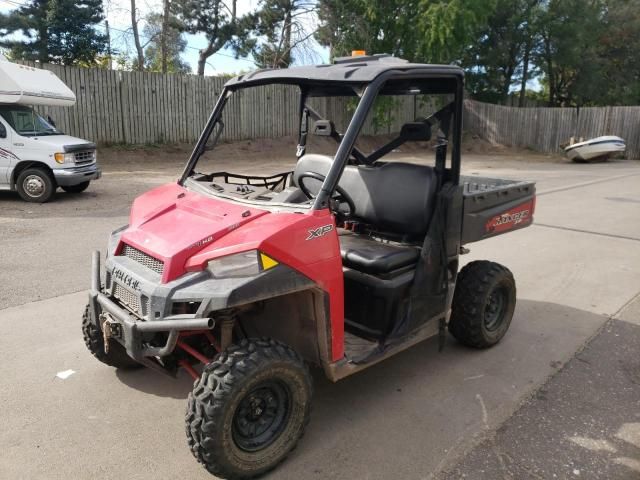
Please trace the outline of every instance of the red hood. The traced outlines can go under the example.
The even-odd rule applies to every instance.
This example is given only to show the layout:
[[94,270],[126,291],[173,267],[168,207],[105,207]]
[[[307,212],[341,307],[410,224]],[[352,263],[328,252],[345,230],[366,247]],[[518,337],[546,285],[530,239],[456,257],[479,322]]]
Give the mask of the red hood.
[[269,212],[240,205],[190,192],[176,184],[169,184],[154,189],[142,195],[135,200],[131,211],[129,228],[122,235],[121,242],[128,244],[164,262],[162,281],[166,282],[184,273],[184,268],[186,260],[202,249],[243,225],[265,215]]

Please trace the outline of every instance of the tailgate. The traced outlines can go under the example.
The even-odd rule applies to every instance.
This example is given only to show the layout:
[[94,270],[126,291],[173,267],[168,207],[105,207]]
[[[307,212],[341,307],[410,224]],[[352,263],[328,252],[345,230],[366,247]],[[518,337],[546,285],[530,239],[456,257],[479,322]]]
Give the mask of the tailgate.
[[535,182],[487,178],[483,177],[462,176],[460,182],[463,186],[463,218],[461,240],[461,244],[470,243],[528,226],[532,223],[535,206]]

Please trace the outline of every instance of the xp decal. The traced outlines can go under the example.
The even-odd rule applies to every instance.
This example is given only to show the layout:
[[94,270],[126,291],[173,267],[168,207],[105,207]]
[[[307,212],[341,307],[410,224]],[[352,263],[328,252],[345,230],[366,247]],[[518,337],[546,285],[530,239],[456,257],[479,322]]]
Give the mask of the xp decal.
[[333,225],[329,224],[316,228],[318,229],[312,229],[308,230],[309,234],[309,235],[306,239],[306,240],[310,240],[321,237],[325,235],[333,230]]

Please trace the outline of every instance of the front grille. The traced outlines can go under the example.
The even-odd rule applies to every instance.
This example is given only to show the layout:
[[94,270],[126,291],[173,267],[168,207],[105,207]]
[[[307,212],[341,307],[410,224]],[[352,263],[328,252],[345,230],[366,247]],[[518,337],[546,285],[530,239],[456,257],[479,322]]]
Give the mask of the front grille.
[[75,152],[75,161],[76,165],[84,165],[92,163],[95,161],[95,150],[89,150],[85,151]]
[[113,294],[118,300],[132,311],[142,317],[146,316],[148,311],[148,300],[144,295],[142,299],[116,282],[114,285]]
[[144,266],[161,275],[162,275],[164,265],[162,261],[155,258],[129,245],[125,244],[123,249],[121,255],[127,257]]

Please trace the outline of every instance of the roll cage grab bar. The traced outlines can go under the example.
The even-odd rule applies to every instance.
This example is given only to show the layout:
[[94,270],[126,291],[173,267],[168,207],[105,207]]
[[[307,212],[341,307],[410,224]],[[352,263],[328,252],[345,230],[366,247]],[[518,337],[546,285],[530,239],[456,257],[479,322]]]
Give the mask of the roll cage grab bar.
[[[351,154],[359,162],[366,164],[374,163],[381,156],[375,157],[376,153],[389,148],[398,138],[393,140],[368,156],[355,147],[355,142],[365,122],[368,113],[374,101],[385,82],[396,79],[415,79],[440,78],[456,80],[456,87],[454,101],[427,118],[416,119],[433,125],[438,121],[443,135],[438,137],[439,142],[436,146],[436,171],[442,179],[445,172],[446,157],[451,119],[453,115],[451,168],[447,180],[455,185],[459,184],[460,170],[460,146],[462,129],[463,93],[463,80],[461,76],[424,74],[417,72],[406,73],[399,71],[391,70],[381,74],[367,85],[344,134],[332,132],[331,136],[340,142],[334,157],[334,161],[316,197],[312,208],[316,210],[328,208],[330,200]],[[225,86],[192,152],[178,183],[182,185],[191,174],[199,158],[205,151],[207,141],[216,125],[228,99],[235,89],[261,85],[251,83],[242,87],[230,88]],[[322,119],[320,115],[308,106],[305,101],[306,93],[304,85],[299,85],[303,91],[300,106],[300,127],[297,157],[306,143],[306,137],[308,133],[308,118],[303,120],[304,110],[308,108],[308,115]]]

